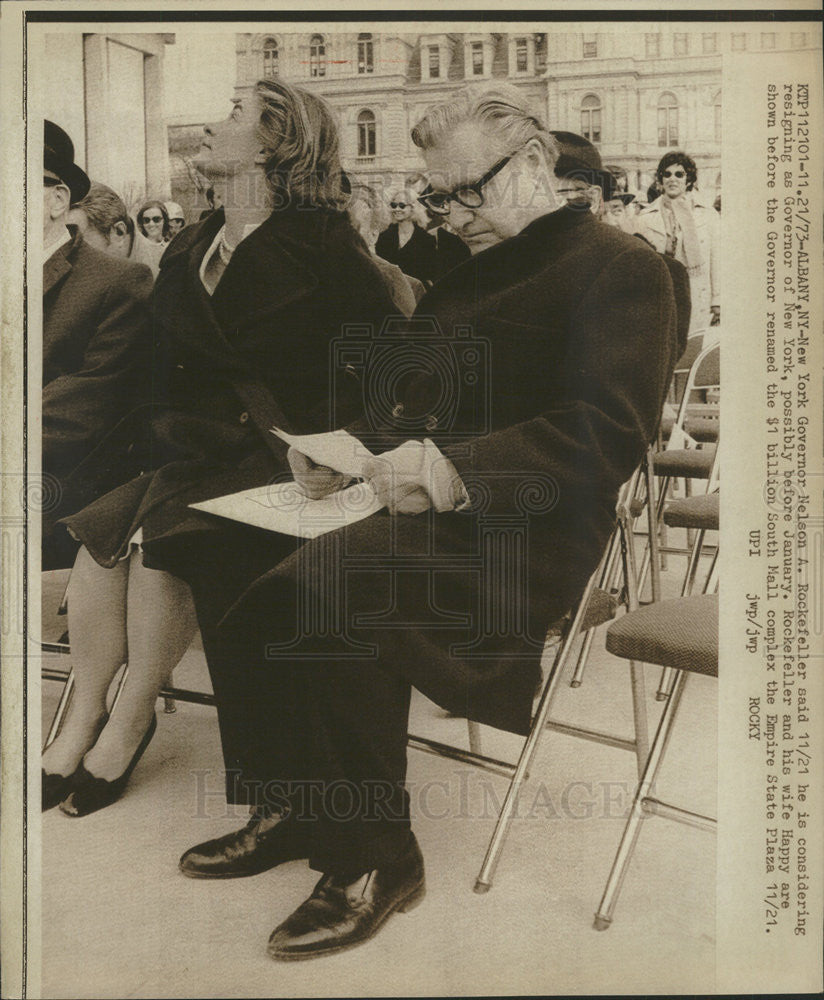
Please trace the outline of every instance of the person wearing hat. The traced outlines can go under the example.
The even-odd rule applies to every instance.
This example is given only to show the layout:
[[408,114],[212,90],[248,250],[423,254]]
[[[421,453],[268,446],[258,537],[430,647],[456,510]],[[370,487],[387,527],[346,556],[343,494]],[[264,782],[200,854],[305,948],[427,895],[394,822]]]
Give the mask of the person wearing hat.
[[567,131],[552,131],[551,134],[556,142],[559,152],[554,172],[560,182],[558,190],[570,206],[579,206],[584,210],[588,209],[596,215],[600,215],[604,204],[613,193],[615,182],[613,175],[603,167],[600,155],[594,145],[584,137]]
[[91,185],[86,173],[75,163],[73,142],[63,129],[47,119],[44,129],[44,176],[42,453],[44,477],[61,500],[43,515],[43,568],[71,566],[77,546],[63,533],[52,534],[57,518],[70,514],[118,482],[121,470],[109,465],[104,478],[88,459],[95,447],[136,402],[151,347],[147,302],[153,283],[148,268],[97,250],[86,242],[79,228],[68,221],[70,208],[88,195]]
[[169,218],[169,229],[170,233],[169,242],[185,227],[186,223],[184,213],[182,207],[177,203],[170,201],[165,203],[166,210]]
[[606,224],[622,230],[629,234],[633,234],[635,229],[635,214],[631,206],[635,200],[635,195],[629,192],[615,190],[611,193],[610,197],[606,200],[603,220]]

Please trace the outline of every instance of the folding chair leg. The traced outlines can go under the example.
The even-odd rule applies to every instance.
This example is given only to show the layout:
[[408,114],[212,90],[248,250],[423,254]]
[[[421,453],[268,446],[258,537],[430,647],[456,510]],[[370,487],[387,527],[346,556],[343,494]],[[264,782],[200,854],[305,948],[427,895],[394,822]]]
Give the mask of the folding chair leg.
[[475,892],[481,894],[489,890],[517,804],[521,786],[528,773],[540,740],[547,725],[551,709],[564,667],[569,659],[573,645],[580,630],[586,609],[595,585],[595,578],[593,574],[580,599],[576,613],[566,628],[547,676],[529,732],[522,749],[484,859],[474,887]]
[[[648,448],[644,468],[644,474],[648,499],[647,506],[649,546],[651,573],[652,602],[661,600],[661,571],[663,567],[659,542],[659,531],[661,520],[662,506],[656,520],[653,513],[654,484],[655,480],[652,453]],[[639,594],[644,582],[639,581]]]
[[[541,737],[546,725],[563,666],[575,637],[571,626],[550,668],[550,673],[544,687],[529,735],[526,739],[513,775],[483,862],[475,883],[474,892],[481,894],[486,893],[492,887],[492,881],[517,804],[521,786],[528,772]],[[577,615],[575,619],[580,620],[581,615]]]
[[42,750],[45,751],[57,737],[70,704],[74,689],[74,676],[72,671],[70,671],[66,681],[56,710],[54,715]]
[[[649,538],[644,550],[638,575],[638,586],[639,594],[643,592],[646,581],[647,573],[650,568],[651,558],[651,551],[654,544],[660,556],[658,541],[662,518],[670,483],[670,477],[662,477],[657,501],[654,505],[655,513],[654,518],[649,517],[654,503],[648,502],[648,512]],[[655,493],[649,493],[650,498]]]
[[[609,592],[615,585],[618,572],[620,552],[617,535],[613,533],[608,549],[604,565],[604,569],[599,580],[598,587]],[[581,686],[587,661],[590,653],[596,630],[592,628],[585,631],[569,686],[576,689]]]
[[480,726],[477,722],[467,719],[469,748],[471,753],[480,755],[482,751],[480,730]]
[[642,777],[649,755],[649,738],[646,705],[645,673],[643,664],[635,661],[630,661],[631,690],[632,694],[634,731],[636,749],[635,749],[639,781]]
[[623,882],[634,852],[643,821],[646,817],[645,802],[653,787],[667,748],[687,677],[687,671],[677,671],[675,684],[662,714],[650,751],[647,763],[635,794],[630,812],[605,888],[602,898],[594,919],[594,929],[605,930],[610,926]]
[[174,714],[176,711],[176,702],[174,698],[168,696],[164,696],[164,714]]

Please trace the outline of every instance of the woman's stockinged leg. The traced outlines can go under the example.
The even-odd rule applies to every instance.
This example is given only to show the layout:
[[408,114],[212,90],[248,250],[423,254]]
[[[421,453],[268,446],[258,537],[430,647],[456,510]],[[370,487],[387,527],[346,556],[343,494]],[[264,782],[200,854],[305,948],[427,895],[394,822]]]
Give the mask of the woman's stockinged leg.
[[75,687],[68,713],[58,736],[44,753],[43,768],[48,773],[68,775],[74,772],[86,752],[94,743],[99,733],[106,707],[106,695],[114,675],[127,658],[126,599],[128,583],[128,565],[126,561],[119,562],[111,569],[100,567],[83,546],[78,552],[70,580],[68,595],[68,622]]
[[129,672],[116,708],[93,748],[85,755],[84,766],[95,776],[112,781],[124,772],[153,718],[157,696],[191,642],[197,627],[193,602],[188,585],[169,573],[144,567],[140,553],[130,559],[126,621]]

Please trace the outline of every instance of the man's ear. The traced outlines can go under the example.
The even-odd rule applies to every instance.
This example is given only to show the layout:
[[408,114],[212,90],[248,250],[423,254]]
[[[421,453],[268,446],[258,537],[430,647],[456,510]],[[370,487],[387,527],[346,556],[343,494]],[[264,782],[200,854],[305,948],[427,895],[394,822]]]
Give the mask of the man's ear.
[[68,213],[71,201],[71,195],[68,187],[63,184],[58,184],[47,189],[49,194],[48,209],[51,219],[55,220]]
[[125,246],[128,239],[128,230],[126,224],[122,221],[117,221],[110,229],[108,235],[108,243],[117,247],[121,247]]
[[267,161],[268,157],[267,153],[265,149],[261,149],[256,155],[253,162],[257,165],[264,165]]

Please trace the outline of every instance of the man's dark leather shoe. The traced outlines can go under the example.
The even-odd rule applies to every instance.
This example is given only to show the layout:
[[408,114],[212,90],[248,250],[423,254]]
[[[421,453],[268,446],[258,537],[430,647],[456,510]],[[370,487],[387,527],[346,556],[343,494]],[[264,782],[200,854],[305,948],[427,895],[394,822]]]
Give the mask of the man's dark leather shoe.
[[244,828],[198,845],[185,852],[178,863],[183,874],[193,878],[232,878],[256,875],[288,861],[308,858],[308,831],[297,821],[288,817],[272,816],[256,811]]
[[342,951],[364,942],[373,937],[392,913],[411,909],[423,899],[425,888],[423,857],[413,835],[408,847],[395,861],[366,873],[353,882],[335,875],[324,875],[317,884],[311,896],[290,916],[273,931],[267,948],[271,957],[278,960],[299,960]]

